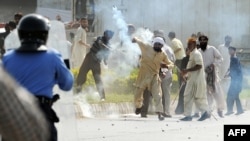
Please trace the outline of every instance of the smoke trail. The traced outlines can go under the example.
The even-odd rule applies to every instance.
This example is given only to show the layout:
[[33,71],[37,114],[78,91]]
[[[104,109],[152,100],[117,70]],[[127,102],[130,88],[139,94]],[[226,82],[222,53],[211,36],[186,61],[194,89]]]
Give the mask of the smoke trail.
[[113,19],[115,20],[117,28],[118,28],[119,32],[119,39],[124,42],[127,43],[127,42],[131,42],[130,38],[128,34],[128,30],[127,23],[126,23],[122,14],[121,11],[118,10],[116,6],[113,6]]
[[123,76],[128,76],[133,69],[138,66],[138,57],[140,53],[139,47],[135,44],[130,41],[132,41],[132,37],[128,34],[128,25],[125,20],[120,10],[118,10],[116,6],[113,6],[113,19],[118,30],[118,36],[119,40],[117,43],[113,44],[113,48],[115,49],[112,53],[109,60],[111,69],[116,72],[122,77]]
[[[128,26],[122,13],[116,6],[113,6],[112,10],[113,14],[113,19],[116,26],[118,30],[118,35],[119,41],[113,44],[112,47],[114,49],[110,56],[109,61],[109,68],[113,71],[120,75],[117,77],[124,77],[129,76],[132,71],[139,66],[139,58],[141,53],[140,49],[136,43],[132,43],[132,38],[136,36],[137,37],[141,39],[142,41],[150,43],[152,39],[153,35],[153,34],[149,29],[145,28],[137,28],[133,34],[131,36],[128,32]],[[110,79],[115,79],[114,77],[106,76],[103,77],[109,82],[113,80]]]

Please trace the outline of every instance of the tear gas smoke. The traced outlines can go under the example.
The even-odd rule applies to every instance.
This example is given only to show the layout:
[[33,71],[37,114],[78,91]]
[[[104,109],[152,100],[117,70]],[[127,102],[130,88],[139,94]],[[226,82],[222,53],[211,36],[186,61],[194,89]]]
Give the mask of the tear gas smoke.
[[118,41],[111,46],[115,49],[112,53],[111,53],[109,61],[109,65],[112,69],[112,71],[119,73],[120,77],[127,76],[128,76],[135,67],[138,67],[139,63],[139,57],[141,53],[140,49],[136,43],[132,43],[132,38],[136,36],[137,37],[141,39],[145,42],[150,42],[153,36],[153,33],[147,29],[142,28],[138,28],[133,35],[130,36],[128,33],[128,25],[125,20],[120,10],[118,10],[116,6],[113,6],[113,19],[118,30]]

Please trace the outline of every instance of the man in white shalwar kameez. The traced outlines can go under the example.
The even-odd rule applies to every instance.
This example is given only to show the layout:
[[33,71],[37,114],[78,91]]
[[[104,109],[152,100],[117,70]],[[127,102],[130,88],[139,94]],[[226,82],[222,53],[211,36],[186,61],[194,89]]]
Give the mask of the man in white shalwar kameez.
[[77,29],[73,44],[71,58],[71,68],[80,68],[81,65],[86,55],[88,50],[90,47],[91,46],[87,44],[87,32],[88,22],[87,18],[83,18],[80,20],[81,24],[80,27]]
[[191,121],[192,119],[192,115],[191,117],[193,103],[195,104],[196,108],[197,108],[203,113],[201,117],[198,121],[202,121],[208,118],[210,118],[210,114],[208,111],[208,105],[206,93],[206,82],[205,77],[204,66],[202,57],[201,53],[197,50],[196,45],[196,39],[191,37],[188,41],[188,48],[190,51],[190,56],[188,64],[186,69],[182,70],[182,74],[183,76],[187,75],[187,82],[186,87],[184,93],[184,115],[185,117],[179,120],[186,121]]
[[218,66],[218,70],[219,74],[220,82],[224,95],[226,95],[228,91],[230,83],[230,77],[225,77],[230,65],[230,56],[228,52],[228,48],[229,48],[232,41],[232,37],[227,35],[226,37],[225,35],[224,41],[225,39],[225,43],[218,46],[218,49],[221,54],[223,58],[223,60],[221,64],[221,65]]
[[218,72],[218,67],[221,63],[223,59],[220,53],[214,46],[208,45],[208,37],[204,35],[203,35],[199,37],[200,46],[199,50],[201,53],[203,58],[204,68],[206,73],[207,89],[207,96],[208,100],[209,108],[212,112],[213,108],[213,101],[217,102],[216,103],[216,106],[217,112],[220,117],[224,117],[223,115],[223,111],[225,107],[225,102],[224,97],[221,86],[220,87]]

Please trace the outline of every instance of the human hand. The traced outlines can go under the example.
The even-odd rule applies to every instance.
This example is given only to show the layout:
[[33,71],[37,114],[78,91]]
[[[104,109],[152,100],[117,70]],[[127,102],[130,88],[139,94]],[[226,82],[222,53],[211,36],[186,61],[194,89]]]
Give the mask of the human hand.
[[187,69],[183,69],[181,72],[181,75],[184,76],[188,73],[188,70]]

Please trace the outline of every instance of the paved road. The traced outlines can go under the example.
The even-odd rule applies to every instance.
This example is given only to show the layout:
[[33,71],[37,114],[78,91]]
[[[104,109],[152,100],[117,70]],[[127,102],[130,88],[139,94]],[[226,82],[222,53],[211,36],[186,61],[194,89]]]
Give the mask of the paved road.
[[226,124],[250,124],[249,120],[250,112],[246,111],[245,113],[239,116],[232,115],[224,118],[220,118],[216,116],[217,120],[213,117],[202,122],[196,121],[196,119],[190,122],[179,121],[180,116],[175,116],[172,118],[165,119],[164,121],[159,121],[155,115],[151,115],[147,118],[141,118],[133,114],[125,116],[118,117],[102,118],[89,118],[77,120],[77,128],[79,141],[136,141],[140,140],[147,141],[164,141],[168,140],[175,141],[223,141],[223,126]]
[[213,113],[214,117],[212,116],[211,118],[201,122],[197,121],[197,119],[193,119],[193,121],[185,122],[178,120],[183,117],[180,115],[175,115],[171,118],[167,118],[163,121],[159,121],[156,115],[151,115],[147,118],[141,118],[140,116],[133,114],[116,114],[111,112],[103,117],[80,118],[76,118],[73,103],[73,98],[71,94],[61,94],[62,98],[59,102],[55,104],[55,108],[59,115],[61,120],[61,122],[56,125],[58,127],[59,141],[140,141],[138,140],[147,141],[164,141],[168,140],[173,141],[223,141],[223,129],[224,125],[229,124],[239,124],[250,125],[250,112],[248,109],[244,114],[237,116],[235,115],[227,116],[224,118],[219,118],[216,113]]
[[225,124],[250,124],[249,120],[250,116],[250,111],[245,111],[245,113],[241,115],[237,116],[235,115],[227,116],[224,118],[219,118],[216,113],[211,118],[201,122],[197,121],[197,119],[193,119],[193,121],[185,122],[178,120],[183,117],[179,115],[175,115],[171,118],[167,118],[163,121],[159,121],[156,115],[149,115],[148,118],[142,118],[139,116],[134,114],[120,115],[112,114],[114,115],[108,115],[105,117],[79,118],[72,116],[75,113],[71,109],[73,105],[69,105],[65,104],[60,106],[59,114],[61,118],[61,122],[57,124],[59,135],[59,141],[136,141],[140,140],[147,141],[165,141],[170,139],[172,141],[223,141],[223,128]]

